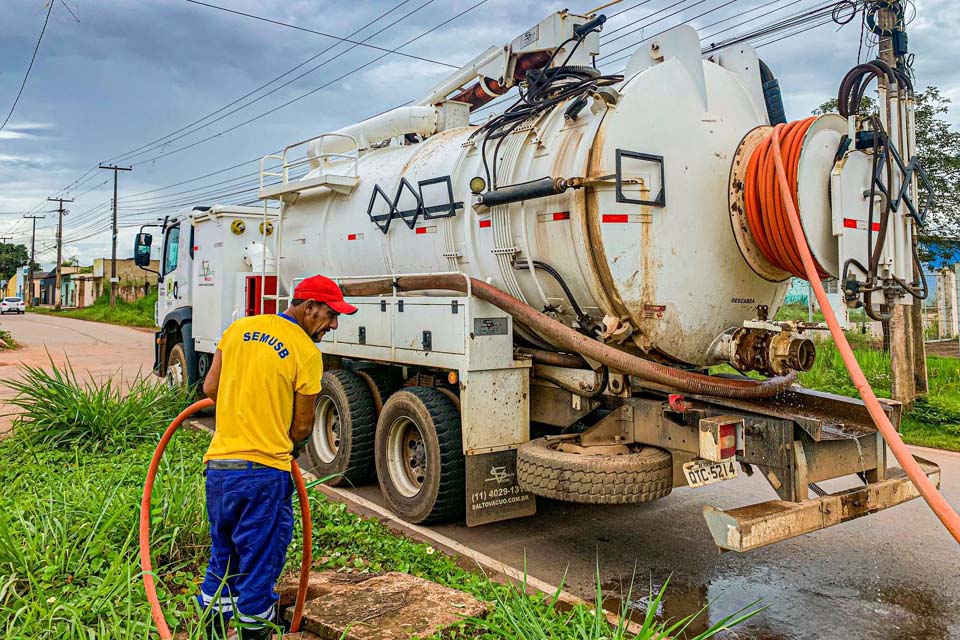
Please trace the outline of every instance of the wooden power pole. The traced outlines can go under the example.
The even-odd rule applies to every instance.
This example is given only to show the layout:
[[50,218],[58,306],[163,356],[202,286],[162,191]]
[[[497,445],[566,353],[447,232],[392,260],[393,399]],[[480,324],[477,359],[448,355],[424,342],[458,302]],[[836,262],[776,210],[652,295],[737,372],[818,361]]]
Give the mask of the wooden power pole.
[[64,203],[72,203],[73,199],[55,198],[48,198],[48,201],[59,202],[57,211],[59,213],[57,239],[57,256],[54,301],[55,308],[60,310],[61,304],[62,257],[62,252],[63,244],[62,240],[63,230],[63,216],[67,213],[63,206]]
[[110,304],[111,308],[115,308],[116,304],[116,290],[118,279],[116,269],[116,257],[118,228],[117,225],[118,171],[131,171],[133,167],[121,167],[114,165],[106,165],[100,164],[98,168],[110,170],[114,171],[113,204],[112,227],[112,243],[111,266],[110,291]]
[[24,218],[32,220],[31,246],[30,257],[28,268],[28,294],[26,298],[28,306],[32,306],[34,298],[34,275],[35,253],[35,244],[36,220],[45,218],[45,216],[40,216],[24,215]]

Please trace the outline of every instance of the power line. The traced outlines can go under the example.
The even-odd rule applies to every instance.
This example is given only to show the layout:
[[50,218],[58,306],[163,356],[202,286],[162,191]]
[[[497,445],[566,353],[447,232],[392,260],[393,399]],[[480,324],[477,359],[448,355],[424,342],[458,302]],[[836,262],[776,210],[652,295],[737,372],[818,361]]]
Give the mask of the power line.
[[[388,53],[396,53],[398,52],[382,47],[369,44],[364,41],[356,41],[311,29],[297,25],[282,22],[256,15],[235,10],[211,4],[197,0],[186,0],[187,2],[261,21],[338,40],[338,41],[366,47]],[[398,55],[418,60],[453,68],[458,70],[459,66],[411,54],[399,53]]]
[[[115,161],[132,156],[136,152],[143,150],[149,147],[162,146],[170,142],[168,138],[206,120],[253,95],[277,81],[292,73],[335,47],[338,42],[304,61],[239,98],[180,128],[164,136],[119,155],[112,157],[108,161]],[[95,165],[59,192],[63,193],[74,187],[79,187],[90,180],[96,175],[98,167]],[[347,36],[352,37],[410,2],[412,0],[404,0]],[[297,80],[314,71],[330,61],[318,65],[292,80]],[[290,84],[289,82],[256,99],[258,100]],[[423,7],[405,15],[401,20],[411,15]],[[386,27],[394,26],[399,21],[395,21]],[[383,30],[369,36],[373,37]],[[249,106],[253,101],[244,106]],[[250,161],[260,160],[258,158]]]
[[262,118],[288,106],[338,82],[381,60],[397,50],[407,46],[419,40],[489,1],[490,0],[480,0],[480,1],[415,37],[398,46],[397,48],[354,68],[349,71],[318,87],[254,117],[200,140],[176,149],[140,161],[134,164],[144,164],[186,150],[235,130]]
[[[410,2],[412,0],[404,0],[397,5],[355,30],[345,38],[341,38],[336,42],[278,76],[231,102],[184,126],[166,135],[118,156],[114,156],[110,161],[117,161],[129,158],[141,152],[145,152],[150,149],[161,147],[183,137],[171,138],[243,101],[335,48],[343,41],[352,42],[351,38]],[[198,131],[242,109],[250,106],[335,60],[359,45],[355,45],[343,52],[310,68],[303,73],[261,95],[238,108],[189,132],[185,135]],[[435,0],[430,0],[382,28],[364,39],[364,43],[368,41],[431,4]]]
[[0,127],[1,132],[9,121],[16,107],[25,87],[33,66],[54,5],[54,2],[51,0],[43,25],[27,70],[16,97],[5,120]]

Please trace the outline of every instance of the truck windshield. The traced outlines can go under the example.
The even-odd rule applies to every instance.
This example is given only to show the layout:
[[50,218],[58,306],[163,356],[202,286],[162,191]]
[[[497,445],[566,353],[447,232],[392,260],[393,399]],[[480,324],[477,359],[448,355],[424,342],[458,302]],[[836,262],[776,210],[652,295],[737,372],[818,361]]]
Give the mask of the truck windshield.
[[163,276],[173,271],[177,268],[178,261],[180,228],[179,225],[169,229],[166,236],[164,251],[164,255]]

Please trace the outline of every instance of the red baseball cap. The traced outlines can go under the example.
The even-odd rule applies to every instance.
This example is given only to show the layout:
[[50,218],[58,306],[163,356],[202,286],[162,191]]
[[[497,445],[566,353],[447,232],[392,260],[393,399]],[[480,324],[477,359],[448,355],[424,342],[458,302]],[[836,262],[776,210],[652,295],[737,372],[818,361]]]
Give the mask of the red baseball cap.
[[312,300],[327,304],[335,311],[342,314],[351,315],[357,312],[357,308],[345,302],[339,286],[332,280],[321,275],[316,275],[305,279],[296,286],[294,292],[294,299],[303,300]]

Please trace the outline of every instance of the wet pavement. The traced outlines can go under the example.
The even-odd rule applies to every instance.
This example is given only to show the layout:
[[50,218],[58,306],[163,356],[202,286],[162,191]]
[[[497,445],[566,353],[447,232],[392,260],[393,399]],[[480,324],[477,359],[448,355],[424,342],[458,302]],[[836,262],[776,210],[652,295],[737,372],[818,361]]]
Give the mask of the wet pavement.
[[[776,498],[761,477],[745,477],[695,490],[683,487],[660,501],[641,506],[599,507],[538,500],[538,514],[530,518],[473,528],[457,525],[436,526],[434,530],[517,568],[526,561],[530,575],[558,585],[566,574],[567,589],[591,601],[595,596],[597,562],[609,609],[627,595],[632,577],[635,583],[630,601],[645,610],[650,590],[671,582],[658,612],[663,619],[676,619],[703,612],[687,630],[690,638],[731,613],[756,602],[767,608],[726,637],[765,640],[823,639],[928,640],[960,638],[960,549],[920,499],[861,519],[745,554],[721,553],[714,547],[700,510],[707,504],[728,508]],[[914,452],[941,465],[945,495],[954,505],[960,505],[960,454],[918,449]],[[383,504],[377,486],[356,489],[363,498]]]

